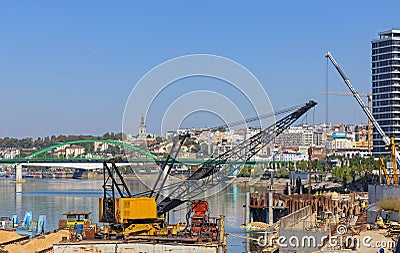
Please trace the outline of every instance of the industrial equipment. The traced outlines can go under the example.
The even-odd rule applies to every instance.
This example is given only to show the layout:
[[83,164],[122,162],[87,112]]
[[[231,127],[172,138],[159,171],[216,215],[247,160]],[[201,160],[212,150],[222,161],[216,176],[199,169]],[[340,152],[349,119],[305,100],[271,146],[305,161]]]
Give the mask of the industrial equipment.
[[210,238],[217,240],[218,234],[218,223],[219,218],[211,217],[209,215],[208,202],[204,200],[193,200],[191,204],[191,210],[192,214],[191,221],[191,233],[205,239]]
[[[31,238],[35,237],[36,235],[43,234],[45,233],[46,223],[46,216],[44,215],[40,215],[38,219],[39,220],[33,220],[32,212],[25,212],[25,215],[23,220],[21,224],[14,224],[14,231],[19,234],[22,235],[27,235]],[[17,222],[18,220],[17,216],[13,215],[12,221],[13,221]]]
[[[360,96],[360,95],[355,89],[352,85],[350,81],[344,73],[330,52],[327,52],[325,56],[326,57],[330,60],[338,72],[358,103],[361,107],[368,118],[376,129],[379,134],[382,138],[383,142],[388,146],[391,145],[391,140],[385,133],[366,105],[365,105]],[[396,161],[393,166],[393,172],[394,184],[398,186],[398,175],[397,168],[396,164],[400,164],[400,156],[394,145],[390,148],[392,148],[392,156]]]
[[[176,137],[172,148],[161,169],[152,189],[148,192],[132,195],[115,163],[115,159],[103,163],[103,183],[104,197],[99,199],[99,222],[111,223],[111,229],[116,233],[122,233],[126,236],[134,235],[151,236],[170,234],[177,234],[181,232],[181,228],[179,224],[172,227],[165,224],[165,216],[169,211],[186,202],[197,198],[208,189],[215,187],[224,182],[231,181],[233,173],[239,171],[241,166],[309,110],[315,106],[316,102],[311,101],[300,107],[291,107],[295,111],[251,137],[224,153],[208,160],[204,163],[193,173],[186,180],[176,183],[165,185],[180,149],[189,134],[184,134]],[[216,240],[219,229],[223,224],[223,219],[208,217],[208,203],[202,200],[196,200],[192,202],[192,215],[190,233],[205,239]],[[163,200],[157,203],[157,199],[161,195],[166,196]]]
[[60,220],[59,223],[65,223],[65,227],[69,228],[73,228],[75,224],[76,225],[86,225],[84,224],[90,225],[92,221],[91,220],[88,216],[92,213],[90,212],[69,212],[62,214],[66,216],[66,220]]
[[386,183],[388,185],[390,185],[391,182],[390,177],[388,173],[383,159],[381,158],[379,158],[379,165],[380,163],[379,172],[379,176],[380,184],[384,183],[382,181],[382,171],[385,177]]
[[[103,183],[104,197],[99,199],[99,221],[112,224],[112,231],[122,232],[128,235],[154,235],[155,231],[160,228],[165,218],[157,218],[157,207],[155,198],[151,197],[132,197],[122,175],[115,164],[115,159],[108,162],[103,162],[103,171],[104,181]],[[115,190],[120,195],[117,198]]]
[[[380,166],[379,171],[379,176],[380,184],[382,184],[382,171],[385,176],[387,186],[391,184],[391,181],[390,176],[387,170],[383,159],[381,158],[379,158],[379,162]],[[395,147],[394,138],[391,138],[391,142],[390,146],[391,150],[391,158],[393,166],[393,171],[397,171],[397,167],[395,155]],[[393,183],[394,185],[398,185],[398,176],[397,178],[393,172]]]
[[[291,112],[298,109],[300,106],[292,106],[287,108],[286,108],[269,113],[267,113],[252,117],[241,120],[236,121],[221,125],[202,129],[195,132],[199,133],[206,131],[212,131],[217,130],[223,128],[229,128],[237,126],[267,118],[272,117]],[[170,162],[174,162],[176,158],[173,153],[178,154],[175,152],[173,152],[173,148],[180,149],[179,145],[185,142],[186,138],[191,136],[187,133],[182,133],[174,136],[173,147],[168,155],[168,156],[164,163],[161,164],[161,170],[159,171],[164,171],[166,165]],[[154,143],[148,146],[148,151],[152,150],[161,145],[161,143]],[[159,178],[158,178],[155,185],[158,184]]]
[[[169,191],[162,195],[166,196],[162,201],[158,203],[158,216],[164,215],[164,214],[185,202],[197,197],[211,188],[216,187],[220,189],[223,182],[227,182],[225,186],[230,182],[234,173],[239,171],[240,167],[250,159],[275,138],[285,130],[310,109],[314,107],[317,103],[313,101],[310,101],[292,113],[266,128],[220,155],[211,158],[200,166],[195,172],[190,175],[188,179],[180,183],[173,185],[173,190],[169,189]],[[165,190],[160,188],[160,191]],[[178,198],[173,196],[180,196]]]

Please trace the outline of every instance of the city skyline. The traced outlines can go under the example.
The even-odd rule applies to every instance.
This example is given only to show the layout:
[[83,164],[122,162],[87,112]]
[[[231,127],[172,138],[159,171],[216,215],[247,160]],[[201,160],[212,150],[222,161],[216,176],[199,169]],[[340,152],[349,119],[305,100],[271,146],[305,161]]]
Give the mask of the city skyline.
[[[130,158],[132,154],[129,148],[122,154],[121,147],[122,143],[151,152],[150,156],[163,157],[168,149],[172,147],[174,133],[169,133],[165,136],[160,137],[146,131],[146,127],[142,124],[140,133],[134,136],[124,136],[120,133],[107,133],[102,136],[53,136],[35,140],[27,138],[21,139],[0,139],[0,159],[24,159],[29,155],[31,159],[38,157],[45,151],[47,155],[43,159],[50,158],[102,158],[98,155],[107,155],[111,153]],[[307,151],[309,147],[313,147],[316,157],[323,158],[328,154],[349,157],[357,156],[361,157],[368,156],[372,142],[368,142],[367,125],[336,125],[332,126],[303,124],[290,126],[272,141],[257,152],[257,159],[269,159],[276,153],[286,153],[290,156],[282,159],[293,159],[308,160]],[[259,128],[235,129],[237,130],[203,129],[195,129],[179,130],[180,134],[185,131],[190,137],[182,144],[183,148],[180,153],[180,157],[193,159],[204,158],[215,152],[221,153],[239,145],[259,133]],[[110,148],[113,146],[118,148]]]
[[[117,5],[103,2],[42,2],[40,6],[34,1],[22,3],[4,2],[0,17],[3,34],[0,50],[0,83],[1,91],[0,100],[2,124],[0,128],[0,137],[48,136],[54,134],[101,134],[105,132],[120,132],[125,103],[136,82],[147,72],[164,61],[183,55],[200,53],[220,55],[233,60],[244,66],[258,78],[268,94],[274,109],[280,109],[303,103],[311,99],[318,101],[314,116],[308,117],[309,123],[322,123],[326,121],[326,60],[323,55],[328,51],[332,52],[358,91],[371,93],[371,40],[377,38],[378,32],[393,29],[400,24],[395,7],[400,5],[397,1],[388,1],[391,7],[383,17],[375,18],[376,8],[372,1],[364,1],[362,5],[342,1],[329,5],[318,1],[261,2],[257,2],[251,5],[227,2],[189,3],[143,3],[121,2]],[[237,95],[218,81],[198,78],[180,81],[170,89],[163,91],[156,105],[165,108],[183,92],[204,88],[222,93]],[[330,96],[328,122],[359,124],[368,121],[353,98]],[[187,127],[215,126],[222,122],[215,116],[200,115],[200,119],[187,119]],[[329,66],[329,91],[348,91],[336,72]],[[162,115],[154,111],[145,119],[149,132]],[[245,109],[246,117],[255,116],[253,111]]]

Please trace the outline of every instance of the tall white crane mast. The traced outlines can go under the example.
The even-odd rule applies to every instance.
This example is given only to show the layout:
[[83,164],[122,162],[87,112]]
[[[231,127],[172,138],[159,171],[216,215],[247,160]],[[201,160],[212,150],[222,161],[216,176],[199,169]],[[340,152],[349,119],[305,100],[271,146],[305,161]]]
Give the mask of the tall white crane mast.
[[[352,85],[350,81],[344,73],[330,52],[327,52],[325,56],[326,57],[330,60],[340,75],[358,103],[361,107],[380,135],[381,135],[382,139],[387,146],[391,145],[391,141],[390,139],[385,133],[374,117],[371,112],[368,108],[364,103],[359,94]],[[400,165],[400,158],[399,154],[397,150],[394,150],[397,164]]]

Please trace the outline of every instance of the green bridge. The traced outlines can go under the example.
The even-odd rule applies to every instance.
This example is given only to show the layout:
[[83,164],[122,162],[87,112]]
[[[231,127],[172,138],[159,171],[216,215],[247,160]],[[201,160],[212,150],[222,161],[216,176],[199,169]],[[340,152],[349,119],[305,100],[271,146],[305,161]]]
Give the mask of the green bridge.
[[[160,164],[166,160],[164,158],[160,158],[153,154],[148,151],[136,146],[130,145],[119,141],[109,140],[97,140],[78,140],[59,143],[42,149],[35,152],[29,155],[29,156],[11,159],[0,159],[0,164],[8,164],[31,163],[100,163],[106,161],[110,159],[109,157],[99,158],[68,157],[55,157],[51,155],[51,151],[64,146],[86,143],[105,143],[121,147],[139,153],[141,157],[130,159],[122,158],[121,162],[132,163],[147,163],[154,162]],[[182,164],[192,166],[199,166],[207,160],[205,159],[191,159],[181,158],[175,162],[177,165]],[[246,163],[246,166],[251,166],[255,164],[255,161],[250,161]],[[269,164],[269,161],[257,161],[257,164]]]

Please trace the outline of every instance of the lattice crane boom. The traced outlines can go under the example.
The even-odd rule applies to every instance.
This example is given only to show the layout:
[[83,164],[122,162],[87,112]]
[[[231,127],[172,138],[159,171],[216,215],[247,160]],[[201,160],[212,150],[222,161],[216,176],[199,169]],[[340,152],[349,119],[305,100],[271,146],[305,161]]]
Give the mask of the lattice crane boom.
[[158,205],[158,215],[160,216],[164,214],[183,203],[195,197],[200,195],[206,191],[219,186],[222,182],[226,182],[233,173],[242,165],[256,154],[263,148],[309,110],[317,104],[315,101],[309,101],[299,109],[259,132],[228,151],[218,156],[207,161],[187,179],[178,184],[171,190],[169,194],[162,194],[167,196]]

